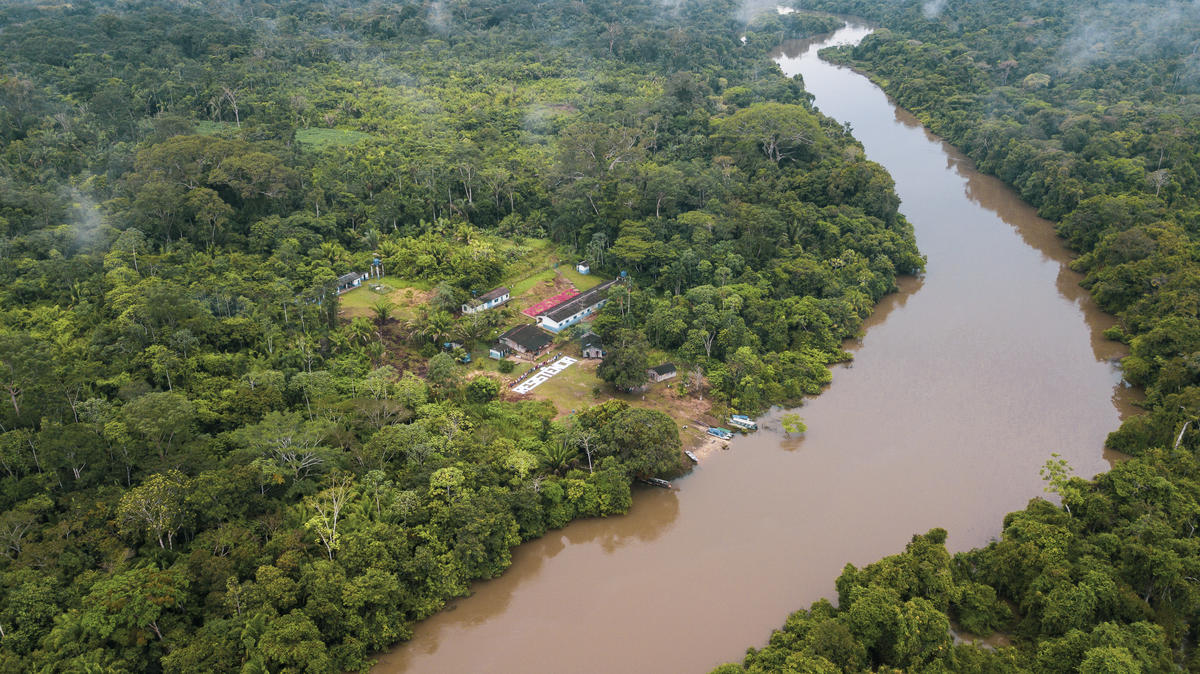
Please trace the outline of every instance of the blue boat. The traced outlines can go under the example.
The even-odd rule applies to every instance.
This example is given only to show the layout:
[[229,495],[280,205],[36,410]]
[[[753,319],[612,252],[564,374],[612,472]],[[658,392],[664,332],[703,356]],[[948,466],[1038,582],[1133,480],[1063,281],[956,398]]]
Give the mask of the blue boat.
[[707,433],[721,439],[728,440],[733,439],[733,432],[727,429],[719,427],[711,427],[707,429]]

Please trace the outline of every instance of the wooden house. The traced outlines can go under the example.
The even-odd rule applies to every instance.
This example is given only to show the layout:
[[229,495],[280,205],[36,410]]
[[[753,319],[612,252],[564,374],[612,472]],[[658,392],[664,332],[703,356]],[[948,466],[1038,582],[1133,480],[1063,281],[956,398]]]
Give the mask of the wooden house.
[[589,331],[580,336],[580,344],[582,357],[588,359],[603,359],[606,354],[599,336],[594,333]]
[[665,363],[651,368],[647,370],[647,374],[650,381],[655,382],[660,382],[677,377],[677,370],[675,365],[670,363]]
[[552,342],[552,337],[540,330],[534,324],[521,324],[501,334],[498,339],[498,344],[523,354],[539,354],[548,349]]

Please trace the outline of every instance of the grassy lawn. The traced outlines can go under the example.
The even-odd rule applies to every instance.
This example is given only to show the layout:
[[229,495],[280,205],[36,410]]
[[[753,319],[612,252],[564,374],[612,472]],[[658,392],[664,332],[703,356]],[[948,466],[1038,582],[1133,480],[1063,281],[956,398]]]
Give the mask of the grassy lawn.
[[553,280],[556,275],[554,269],[548,269],[519,280],[509,285],[511,297],[518,297],[526,293],[539,283]]
[[581,360],[540,385],[530,393],[532,397],[551,401],[562,415],[599,403],[612,396],[603,393],[598,397],[593,394],[593,390],[599,387],[603,390],[607,390],[608,386],[595,376],[595,370],[599,361]]
[[296,141],[306,149],[310,150],[319,151],[338,146],[351,146],[371,137],[371,134],[350,130],[323,128],[304,128],[296,131],[295,135]]
[[579,291],[585,291],[607,280],[606,278],[592,274],[586,275],[581,274],[575,269],[573,265],[562,265],[559,270],[564,277],[574,285]]
[[[389,299],[395,306],[395,317],[400,318],[410,318],[416,315],[417,308],[428,301],[430,282],[416,282],[386,275],[383,279],[371,279],[361,286],[341,295],[340,306],[343,313],[348,317],[369,316],[375,303],[382,299]],[[377,292],[371,287],[378,285],[383,286],[384,292]]]
[[467,366],[470,370],[486,372],[499,375],[504,378],[514,378],[530,368],[532,364],[527,361],[516,361],[514,370],[509,373],[500,373],[499,368],[500,361],[494,360],[488,356],[490,345],[481,342],[471,351],[472,361]]
[[498,251],[513,256],[506,264],[504,284],[511,288],[511,284],[539,271],[552,267],[563,254],[562,248],[548,239],[538,239],[524,238],[514,239],[491,235],[485,239]]

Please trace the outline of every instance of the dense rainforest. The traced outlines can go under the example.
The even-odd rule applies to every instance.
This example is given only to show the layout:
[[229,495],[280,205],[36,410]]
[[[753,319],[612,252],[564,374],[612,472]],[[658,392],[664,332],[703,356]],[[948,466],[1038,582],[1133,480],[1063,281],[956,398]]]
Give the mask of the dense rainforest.
[[[837,582],[838,606],[823,601],[792,615],[763,649],[751,649],[742,665],[726,665],[717,671],[1151,672],[1200,670],[1200,537],[1200,428],[1200,290],[1200,5],[1173,1],[1116,2],[953,0],[813,0],[804,6],[862,16],[882,27],[856,47],[828,50],[823,56],[866,72],[928,127],[965,151],[982,170],[1003,179],[1056,224],[1059,233],[1079,255],[1073,264],[1100,306],[1120,319],[1107,336],[1130,344],[1123,366],[1127,380],[1146,389],[1145,414],[1129,418],[1107,441],[1131,457],[1091,481],[1073,475],[1061,459],[1048,462],[1043,473],[1056,502],[1040,499],[1006,517],[1001,538],[984,548],[949,556],[942,529],[915,537],[905,552],[859,569],[849,565]],[[968,636],[989,637],[981,646]],[[969,637],[960,643],[951,628]]]
[[[551,404],[504,394],[500,377],[439,352],[443,341],[488,342],[513,316],[455,317],[458,304],[533,266],[547,250],[624,280],[593,325],[614,351],[606,370],[616,386],[633,385],[651,347],[693,370],[719,404],[748,413],[819,390],[876,301],[923,265],[885,171],[865,159],[849,130],[814,112],[800,82],[782,77],[766,55],[779,40],[831,29],[837,21],[809,14],[755,19],[732,0],[662,3],[646,0],[317,2],[289,0],[202,3],[105,0],[55,4],[32,0],[0,6],[0,657],[0,671],[328,672],[365,669],[374,653],[409,637],[411,625],[509,565],[511,547],[577,518],[622,513],[630,506],[633,478],[681,472],[679,429],[667,414],[610,399],[566,417]],[[407,316],[383,302],[354,317],[342,308],[336,279],[376,260],[393,276],[437,291]]]

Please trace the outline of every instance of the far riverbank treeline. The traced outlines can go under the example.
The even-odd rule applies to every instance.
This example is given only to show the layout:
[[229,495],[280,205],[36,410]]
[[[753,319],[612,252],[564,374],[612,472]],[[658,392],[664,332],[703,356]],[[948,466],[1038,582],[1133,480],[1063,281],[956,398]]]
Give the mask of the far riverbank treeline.
[[[1200,16],[1193,2],[954,2],[816,0],[805,6],[861,16],[885,26],[856,47],[828,51],[825,57],[863,70],[932,130],[966,152],[982,170],[1000,177],[1057,224],[1058,233],[1080,254],[1073,264],[1100,306],[1120,319],[1107,336],[1129,343],[1131,355],[1123,360],[1125,378],[1146,390],[1145,414],[1128,419],[1107,443],[1133,457],[1091,481],[1073,475],[1063,461],[1048,461],[1043,474],[1059,505],[1038,498],[1005,518],[1002,539],[984,548],[949,556],[942,529],[915,537],[905,552],[859,569],[849,565],[837,582],[838,607],[823,601],[792,615],[764,649],[751,649],[742,665],[726,665],[716,671],[927,671],[1146,672],[1196,669],[1200,606],[1200,463],[1196,453],[1200,443],[1200,261],[1200,62],[1197,55]],[[1000,647],[956,643],[950,627],[999,643]]]
[[[630,507],[632,480],[682,472],[678,424],[661,411],[630,406],[597,385],[594,406],[567,410],[504,391],[504,364],[458,362],[442,347],[487,345],[517,312],[454,315],[473,295],[553,269],[557,262],[588,260],[594,274],[623,280],[593,324],[610,353],[604,371],[620,389],[644,382],[649,352],[679,364],[682,395],[747,413],[818,391],[877,300],[924,265],[885,171],[867,159],[847,129],[815,112],[803,87],[772,68],[767,54],[780,40],[832,28],[838,22],[809,14],[748,20],[732,0],[668,3],[640,0],[335,3],[285,0],[202,4],[103,1],[78,3],[11,2],[0,8],[0,508],[0,671],[330,672],[366,669],[373,653],[411,637],[411,626],[509,565],[511,547],[579,518],[620,514]],[[339,279],[357,280],[377,259],[405,304],[341,305]]]

